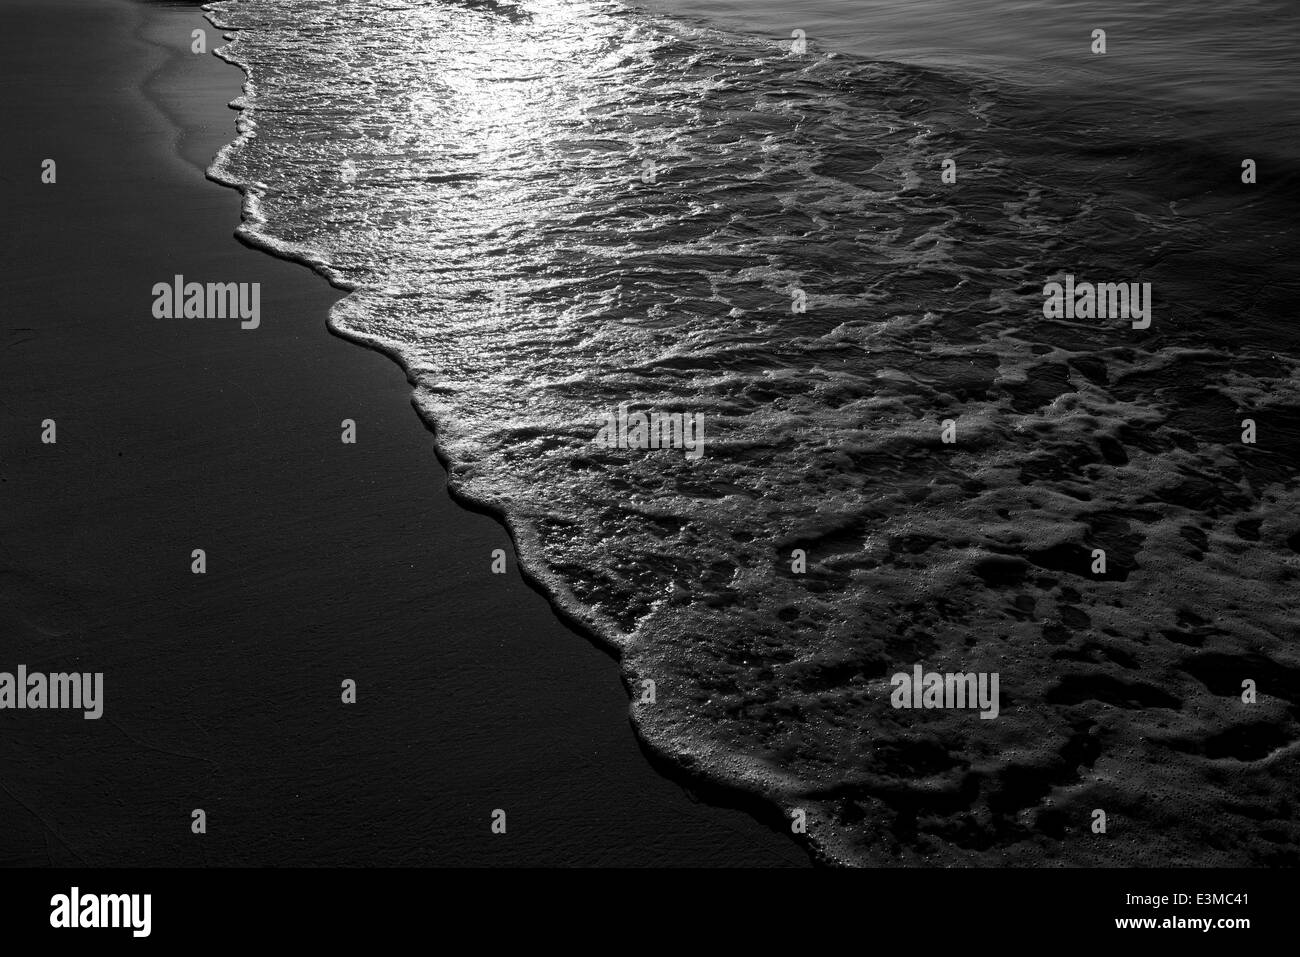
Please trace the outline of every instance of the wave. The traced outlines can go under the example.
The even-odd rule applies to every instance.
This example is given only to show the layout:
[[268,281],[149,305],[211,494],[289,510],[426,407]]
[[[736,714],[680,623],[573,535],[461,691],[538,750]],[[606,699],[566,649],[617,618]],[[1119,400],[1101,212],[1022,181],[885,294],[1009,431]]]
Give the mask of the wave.
[[[972,74],[812,52],[591,0],[545,0],[524,4],[246,0],[206,8],[230,41],[218,53],[247,72],[236,140],[218,154],[209,175],[245,193],[241,238],[316,269],[350,294],[332,308],[331,330],[394,356],[406,370],[459,497],[504,518],[526,569],[565,614],[618,649],[639,733],[679,766],[808,816],[808,846],[823,861],[846,863],[1293,863],[1297,827],[1284,783],[1295,768],[1300,667],[1292,647],[1300,531],[1295,480],[1300,379],[1283,318],[1300,282],[1280,250],[1294,247],[1293,176],[1250,193],[1234,160],[1218,174],[1187,158],[1199,141],[1168,115],[1110,114]],[[1066,273],[1100,281],[1152,283],[1153,325],[1042,318],[1043,284]],[[890,676],[914,666],[1001,674],[1001,715],[891,708]],[[600,446],[592,440],[615,408],[704,417],[705,453]],[[1089,831],[1095,808],[1122,823],[1104,837]],[[1259,682],[1259,704],[1242,705],[1241,680]],[[1259,442],[1241,442],[1243,417],[1259,422]],[[1093,549],[1107,551],[1109,571],[1092,573]]]

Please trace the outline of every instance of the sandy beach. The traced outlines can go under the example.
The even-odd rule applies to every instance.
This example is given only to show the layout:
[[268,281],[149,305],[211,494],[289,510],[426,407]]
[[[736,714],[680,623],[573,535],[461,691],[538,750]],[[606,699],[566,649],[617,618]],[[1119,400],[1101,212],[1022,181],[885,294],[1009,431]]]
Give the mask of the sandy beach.
[[[221,38],[196,7],[100,0],[15,0],[0,9],[0,45],[16,85],[3,164],[7,216],[0,380],[0,668],[104,673],[104,717],[92,722],[70,712],[6,712],[0,743],[0,863],[28,865],[807,865],[807,857],[791,839],[742,810],[702,803],[653,767],[634,737],[615,660],[559,621],[544,599],[521,580],[507,534],[495,520],[455,505],[402,371],[390,359],[329,334],[325,313],[341,294],[309,270],[243,246],[234,237],[241,196],[204,177],[210,159],[233,135],[242,73],[210,54]],[[260,326],[243,330],[236,319],[155,319],[150,288],[178,275],[200,282],[260,283]],[[490,574],[492,550],[508,552],[508,574]],[[493,809],[508,811],[508,834],[490,833]],[[190,53],[194,29],[206,30],[207,54]],[[206,811],[207,834],[191,833],[192,810]],[[340,441],[342,420],[356,421],[356,444]],[[340,702],[344,680],[356,681],[357,703]],[[205,550],[206,574],[192,573],[193,549]],[[56,161],[56,182],[42,183],[43,160]],[[45,420],[54,420],[56,443],[41,442]]]
[[1297,866],[1300,832],[1293,797],[1299,751],[1300,364],[1288,314],[1300,281],[1296,235],[1294,5],[1253,0],[1249,17],[1138,0],[1100,8],[1084,0],[973,0],[845,5],[607,0],[212,0],[55,0],[10,0],[0,11],[12,114],[0,168],[6,206],[0,400],[0,865],[186,866],[186,881],[239,880],[225,865],[849,866],[914,870]]

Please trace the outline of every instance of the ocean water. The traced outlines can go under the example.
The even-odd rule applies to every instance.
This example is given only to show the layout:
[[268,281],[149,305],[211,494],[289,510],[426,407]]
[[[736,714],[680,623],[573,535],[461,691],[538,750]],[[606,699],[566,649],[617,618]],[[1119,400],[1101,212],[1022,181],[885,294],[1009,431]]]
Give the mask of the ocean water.
[[[813,49],[978,73],[1047,93],[1066,94],[1072,111],[1089,105],[1120,117],[1130,101],[1165,108],[1172,116],[1147,115],[1144,119],[1170,120],[1171,130],[1206,132],[1207,123],[1216,135],[1254,144],[1268,142],[1283,150],[1294,144],[1300,112],[1294,93],[1298,77],[1293,55],[1297,12],[1283,0],[1251,0],[1233,5],[1229,16],[1222,4],[1202,0],[1180,3],[1119,0],[797,0],[645,0],[647,7],[770,37],[789,37],[793,29],[803,29]],[[1107,55],[1094,57],[1089,50],[1095,28],[1107,32]]]
[[[1300,15],[1285,2],[1212,5],[1048,3],[654,3],[651,7],[589,0],[245,0],[212,4],[208,16],[228,33],[220,54],[248,72],[237,140],[218,155],[210,175],[245,191],[244,239],[310,265],[350,292],[330,314],[331,329],[401,361],[460,495],[502,516],[528,571],[568,615],[621,651],[634,720],[647,743],[682,766],[808,814],[808,845],[824,861],[875,864],[1298,864],[1295,784],[1299,735],[1300,383],[1292,308],[1298,297],[1294,76],[1284,46]],[[994,721],[967,710],[898,710],[890,706],[890,675],[924,669],[999,673],[1002,709]],[[1151,283],[1152,322],[1043,318],[1043,285],[1068,273],[1089,281]],[[605,415],[620,407],[704,417],[704,454],[594,444]],[[1096,28],[1108,29],[1107,55],[1088,52]],[[1259,182],[1241,183],[1243,159],[1257,161]],[[1107,811],[1108,833],[1091,832],[1094,809]],[[807,32],[807,52],[791,52],[794,28]],[[1095,548],[1108,554],[1105,574],[1090,571]],[[1258,684],[1257,703],[1241,701],[1245,679]]]

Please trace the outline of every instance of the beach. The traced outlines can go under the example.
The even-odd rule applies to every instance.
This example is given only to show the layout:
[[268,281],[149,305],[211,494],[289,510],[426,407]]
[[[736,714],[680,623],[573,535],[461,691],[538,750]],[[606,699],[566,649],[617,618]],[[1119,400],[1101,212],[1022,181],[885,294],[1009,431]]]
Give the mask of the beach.
[[1013,18],[997,0],[796,4],[601,0],[213,0],[15,0],[0,11],[5,63],[17,92],[0,178],[8,201],[0,384],[0,860],[17,865],[692,865],[944,867],[1294,867],[1300,830],[1292,799],[1299,742],[1300,363],[1288,312],[1299,288],[1290,36],[1298,14],[1281,0],[1247,0],[1243,11],[1023,0]]
[[[221,37],[196,6],[86,0],[16,0],[0,9],[0,45],[17,87],[2,168],[7,205],[0,437],[0,670],[103,673],[103,717],[88,721],[76,712],[6,711],[0,743],[0,862],[11,865],[611,865],[808,865],[795,840],[720,793],[703,802],[644,753],[628,720],[628,695],[612,655],[559,620],[544,597],[522,580],[508,534],[498,521],[453,502],[431,435],[411,405],[411,385],[393,360],[328,332],[327,310],[342,294],[314,272],[237,242],[241,195],[205,177],[213,155],[233,138],[242,72],[210,54]],[[174,279],[260,285],[260,324],[247,329],[236,318],[155,318],[151,288]],[[206,54],[191,53],[192,30],[206,31]],[[507,573],[492,574],[493,550],[505,550]],[[506,811],[507,833],[492,833],[493,811]],[[43,160],[56,161],[54,182],[42,182]],[[344,419],[355,423],[355,443],[341,441]],[[355,681],[356,703],[343,702],[347,680]],[[207,832],[191,827],[201,808]]]

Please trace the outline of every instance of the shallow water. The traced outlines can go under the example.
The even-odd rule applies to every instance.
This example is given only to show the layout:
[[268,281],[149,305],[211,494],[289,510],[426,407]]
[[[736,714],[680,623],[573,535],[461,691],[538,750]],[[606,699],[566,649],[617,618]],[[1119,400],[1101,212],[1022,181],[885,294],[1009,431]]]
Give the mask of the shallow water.
[[[246,190],[245,238],[316,267],[353,293],[333,309],[332,328],[395,355],[409,371],[459,493],[504,515],[526,565],[564,609],[622,650],[639,728],[657,749],[708,774],[810,812],[809,841],[827,859],[861,862],[1295,863],[1294,781],[1300,677],[1294,646],[1300,520],[1295,479],[1300,388],[1289,307],[1296,301],[1294,122],[1280,107],[1248,142],[1236,134],[1286,83],[1270,66],[1289,7],[1259,2],[1246,47],[1214,56],[1264,76],[1254,114],[1208,82],[1193,105],[1167,51],[1119,80],[1088,80],[1120,57],[1092,58],[1056,4],[1033,54],[989,40],[989,5],[874,5],[875,20],[837,21],[842,4],[803,7],[811,48],[795,55],[775,7],[693,6],[690,19],[589,0],[491,3],[250,0],[215,4],[210,15],[236,38],[221,53],[250,72],[237,142],[219,155],[211,175]],[[891,709],[889,675],[925,668],[1000,673],[1001,715]],[[1152,283],[1151,328],[1119,320],[1044,320],[1043,284],[1068,272],[1088,281]],[[705,450],[600,448],[591,439],[618,405],[704,416]],[[1152,5],[1125,4],[1121,25],[1138,49],[1160,48]],[[1092,809],[1124,823],[1104,837],[1088,832]],[[1259,682],[1259,704],[1239,701],[1243,678]],[[1259,162],[1260,183],[1241,183],[1241,160]],[[1107,550],[1108,572],[1091,574],[1092,549]],[[1258,422],[1258,444],[1240,442],[1245,417]],[[640,704],[641,680],[656,681],[656,703]],[[956,161],[957,182],[940,179],[944,159]],[[807,553],[807,573],[792,571],[793,550]]]

